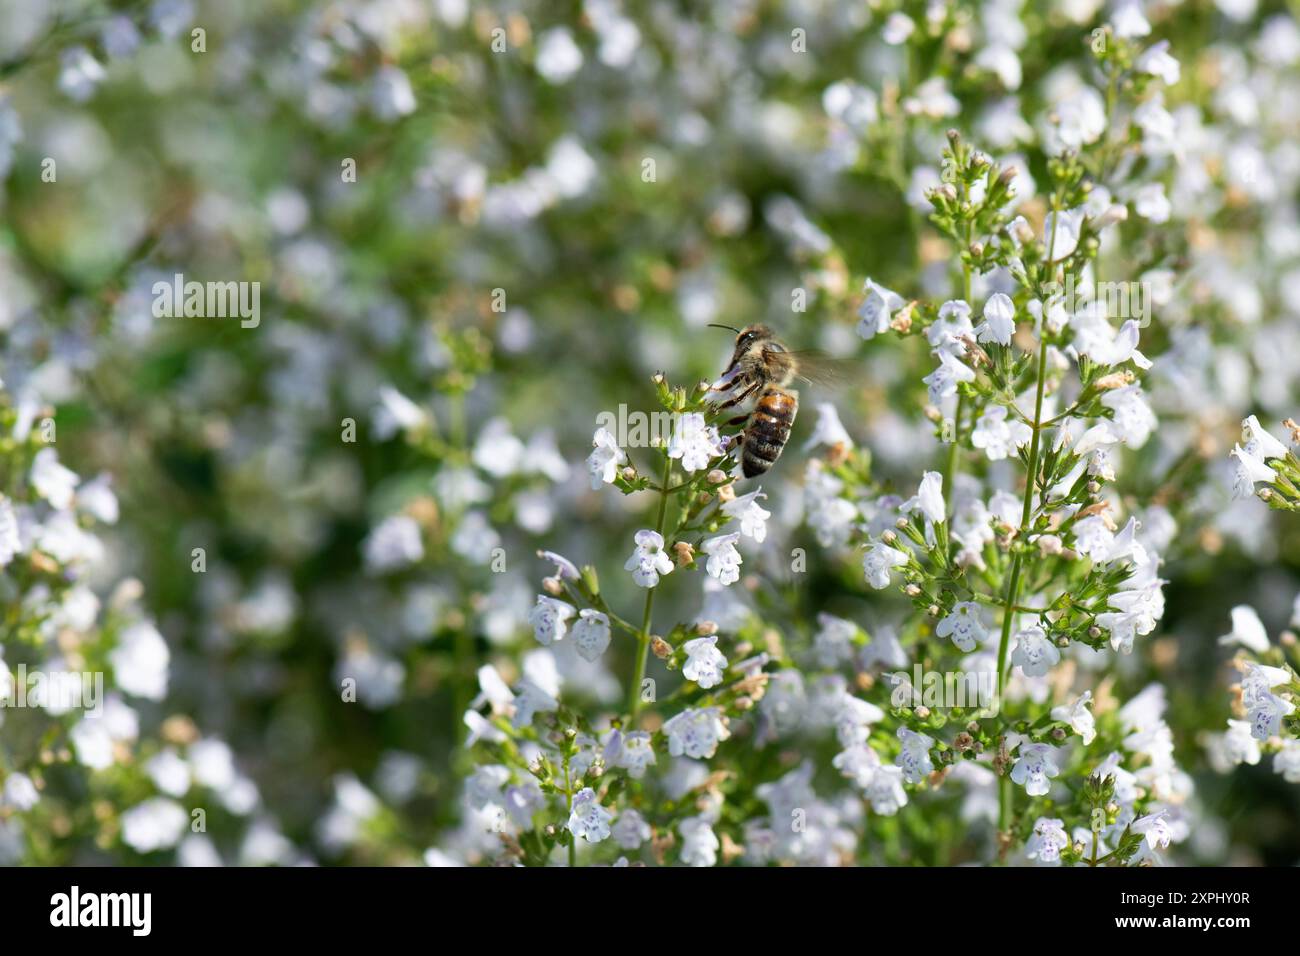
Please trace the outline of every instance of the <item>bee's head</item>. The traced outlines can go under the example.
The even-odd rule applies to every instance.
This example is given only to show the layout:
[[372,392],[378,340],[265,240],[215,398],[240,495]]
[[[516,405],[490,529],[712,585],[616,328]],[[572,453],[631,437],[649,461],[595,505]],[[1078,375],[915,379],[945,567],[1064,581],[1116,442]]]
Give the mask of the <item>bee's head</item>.
[[733,358],[733,363],[758,344],[774,340],[774,333],[769,327],[759,324],[748,325],[742,329],[737,329],[729,326],[712,324],[712,327],[728,329],[737,333]]
[[741,353],[760,343],[774,339],[774,332],[765,325],[755,324],[747,326],[738,332],[736,343],[736,353]]

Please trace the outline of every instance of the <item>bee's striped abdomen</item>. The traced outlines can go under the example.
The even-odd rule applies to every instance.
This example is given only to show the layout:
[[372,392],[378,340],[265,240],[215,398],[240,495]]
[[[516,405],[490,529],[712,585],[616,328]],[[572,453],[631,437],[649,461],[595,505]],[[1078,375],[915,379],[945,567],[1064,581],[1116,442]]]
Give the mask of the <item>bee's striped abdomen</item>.
[[797,392],[770,385],[765,388],[745,428],[742,455],[743,474],[747,478],[765,473],[777,459],[788,440],[798,407]]

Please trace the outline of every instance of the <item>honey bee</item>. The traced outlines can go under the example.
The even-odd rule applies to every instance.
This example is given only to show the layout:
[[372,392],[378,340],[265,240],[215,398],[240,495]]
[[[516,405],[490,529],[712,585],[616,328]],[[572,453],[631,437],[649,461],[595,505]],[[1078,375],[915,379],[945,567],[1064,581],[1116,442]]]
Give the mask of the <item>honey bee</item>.
[[787,442],[798,411],[799,392],[789,387],[796,378],[806,381],[832,381],[838,377],[833,360],[818,353],[792,351],[777,339],[774,332],[766,326],[757,324],[738,329],[721,325],[713,325],[738,333],[730,363],[719,381],[712,386],[715,391],[733,393],[719,408],[734,407],[758,394],[752,410],[728,421],[728,425],[745,424],[740,436],[743,477],[750,478],[766,473],[779,458]]

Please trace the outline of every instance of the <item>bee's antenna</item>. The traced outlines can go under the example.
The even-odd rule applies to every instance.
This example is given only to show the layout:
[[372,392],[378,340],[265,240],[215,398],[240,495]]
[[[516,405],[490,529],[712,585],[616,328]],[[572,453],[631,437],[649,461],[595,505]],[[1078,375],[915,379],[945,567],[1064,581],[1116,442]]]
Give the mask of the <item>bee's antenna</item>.
[[708,327],[714,327],[729,330],[734,332],[740,334],[741,330],[735,328],[730,326],[718,324],[710,323],[709,322]]

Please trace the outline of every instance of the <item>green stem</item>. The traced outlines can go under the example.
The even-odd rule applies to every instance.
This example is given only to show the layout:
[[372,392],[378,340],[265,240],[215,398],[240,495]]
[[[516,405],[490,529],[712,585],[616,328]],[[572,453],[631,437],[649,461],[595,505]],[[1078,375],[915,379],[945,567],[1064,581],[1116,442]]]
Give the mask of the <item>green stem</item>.
[[[954,499],[954,485],[960,463],[958,452],[960,441],[960,429],[963,406],[963,395],[959,389],[957,393],[954,411],[953,424],[944,475],[944,490],[950,514]],[[969,262],[963,259],[963,299],[973,311],[972,294],[972,270]],[[972,243],[972,223],[967,220],[965,234],[966,247],[968,251]],[[963,186],[963,195],[968,195],[967,187]]]
[[[637,656],[633,680],[629,689],[628,710],[634,722],[639,713],[641,704],[641,694],[640,690],[646,671],[650,640],[650,629],[654,599],[658,586],[647,589],[643,612],[643,617],[638,640]],[[669,492],[661,491],[655,531],[662,537],[665,525]],[[665,453],[663,477],[660,485],[661,489],[669,489],[672,460]]]
[[[572,815],[573,796],[570,775],[570,756],[566,753],[564,761],[565,781],[567,800],[567,805],[570,816]],[[571,832],[568,847],[568,864],[571,868],[576,866],[576,835]]]
[[[1036,369],[1036,395],[1033,428],[1022,509],[1022,520],[1016,544],[1022,548],[1029,530],[1035,490],[1038,484],[1038,472],[1041,435],[1042,409],[1045,389],[1047,348],[1046,328],[1039,326],[1040,343]],[[1013,553],[1006,595],[998,652],[997,695],[997,714],[1002,714],[1007,673],[1007,660],[1012,624],[1019,599],[1023,550],[1017,550]],[[1003,777],[999,791],[999,826],[1004,834],[1010,826],[1013,795],[1009,779]],[[1055,194],[1051,205],[1054,214],[1052,231],[1048,240],[1047,259],[1051,262],[1054,249],[1059,203]]]

